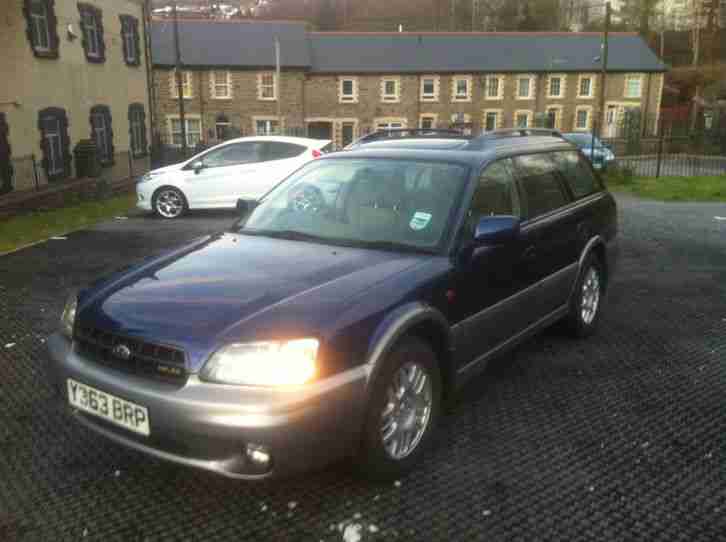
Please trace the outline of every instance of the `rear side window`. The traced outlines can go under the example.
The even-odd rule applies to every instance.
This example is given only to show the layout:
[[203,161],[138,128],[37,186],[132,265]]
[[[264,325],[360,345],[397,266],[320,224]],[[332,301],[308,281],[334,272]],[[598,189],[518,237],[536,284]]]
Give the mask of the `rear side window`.
[[260,144],[252,142],[246,142],[227,145],[223,147],[211,150],[205,155],[201,159],[206,167],[222,167],[250,163],[259,161],[259,150]]
[[601,188],[591,169],[584,158],[575,151],[562,151],[553,153],[552,156],[558,168],[571,190],[575,198],[578,199],[588,196],[600,190]]
[[279,160],[296,157],[303,153],[307,148],[303,146],[294,144],[281,142],[265,142],[264,145],[265,148],[264,153],[264,160]]
[[514,180],[512,164],[510,159],[501,159],[487,166],[480,176],[477,187],[474,193],[466,224],[466,232],[469,237],[473,236],[476,226],[480,219],[487,216],[508,215],[521,216],[521,210],[519,197]]
[[568,201],[556,171],[556,165],[550,154],[534,154],[515,157],[514,162],[516,166],[522,189],[524,216],[528,219],[532,219],[550,212],[566,205]]

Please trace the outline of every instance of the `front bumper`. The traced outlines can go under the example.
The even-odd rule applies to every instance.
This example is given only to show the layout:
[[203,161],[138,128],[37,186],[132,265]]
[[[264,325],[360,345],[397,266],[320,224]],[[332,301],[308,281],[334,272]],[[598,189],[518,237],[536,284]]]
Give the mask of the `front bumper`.
[[[285,476],[319,467],[349,454],[358,443],[363,421],[367,375],[366,367],[355,368],[310,385],[288,390],[279,390],[211,384],[202,382],[194,375],[181,387],[116,371],[83,358],[74,350],[70,341],[60,334],[53,334],[47,341],[49,357],[48,372],[59,398],[68,406],[66,379],[70,378],[148,408],[151,432],[149,437],[137,435],[102,419],[68,407],[82,424],[120,444],[168,461],[212,471],[232,478],[249,479]],[[245,454],[247,444],[260,445],[269,450],[272,458],[270,469],[260,474],[250,464]]]

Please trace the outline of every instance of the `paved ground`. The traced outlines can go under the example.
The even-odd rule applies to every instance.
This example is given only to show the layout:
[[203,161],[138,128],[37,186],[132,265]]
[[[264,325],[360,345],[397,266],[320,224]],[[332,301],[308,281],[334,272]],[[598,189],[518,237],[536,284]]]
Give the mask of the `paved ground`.
[[[660,176],[716,176],[726,174],[726,157],[720,156],[705,157],[678,155],[664,156],[661,161]],[[635,176],[656,176],[658,166],[656,158],[623,157],[618,159],[619,166],[632,168]]]
[[466,388],[454,410],[445,417],[436,445],[420,469],[397,484],[374,485],[353,478],[344,465],[288,481],[250,485],[155,461],[108,443],[68,420],[49,399],[50,391],[39,375],[43,357],[42,338],[55,327],[66,290],[172,245],[231,223],[233,215],[197,215],[172,224],[144,217],[111,222],[89,231],[72,234],[64,241],[52,241],[0,259],[0,540],[140,540],[175,539],[281,541],[358,540],[409,540],[724,540],[726,529],[725,445],[726,413],[726,223],[713,218],[726,215],[725,205],[648,203],[620,197],[622,264],[610,294],[608,312],[599,335],[580,343],[550,331],[497,362]]

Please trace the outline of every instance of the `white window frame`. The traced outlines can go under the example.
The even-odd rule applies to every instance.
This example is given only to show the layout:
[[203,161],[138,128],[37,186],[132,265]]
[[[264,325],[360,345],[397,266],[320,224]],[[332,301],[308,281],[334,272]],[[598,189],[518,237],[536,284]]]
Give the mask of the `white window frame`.
[[[440,79],[438,75],[421,75],[420,94],[420,101],[425,102],[438,102],[439,100]],[[432,81],[433,85],[433,92],[427,95],[424,90],[425,86],[425,81]]]
[[[566,92],[566,74],[550,74],[548,77],[547,94],[548,99],[564,99]],[[554,80],[559,80],[559,94],[552,94],[553,82]]]
[[[533,115],[534,117],[533,111],[529,110],[517,110],[514,112],[513,127],[516,128],[532,128],[533,120]],[[526,120],[526,125],[522,126],[519,125],[518,122],[520,116],[524,116]]]
[[[486,100],[502,100],[504,96],[504,83],[505,79],[503,75],[499,74],[490,74],[485,77],[485,83],[484,94]],[[497,80],[497,94],[493,95],[490,92],[490,86],[493,80]]]
[[[637,99],[642,98],[643,92],[643,76],[638,74],[627,74],[624,78],[624,90],[623,94],[625,98],[632,99]],[[637,80],[638,86],[638,94],[630,94],[629,82]]]
[[107,135],[111,128],[111,127],[107,125],[107,116],[101,113],[94,113],[92,116],[92,132],[94,142],[96,144],[103,162],[111,160],[110,150],[108,146],[108,140]]
[[[42,45],[38,42],[33,44],[34,51],[43,52],[49,52],[51,49],[51,41],[49,19],[48,8],[46,2],[40,0],[36,0],[31,2],[29,13],[31,20],[32,33],[40,37],[41,33],[45,37],[46,45]],[[42,14],[36,13],[33,10],[34,6],[38,6],[42,9]]]
[[[454,75],[451,80],[451,102],[472,102],[472,81],[473,79],[471,75]],[[459,82],[466,82],[466,94],[462,95],[458,94]]]
[[548,115],[551,109],[555,111],[555,122],[553,128],[557,130],[562,130],[563,105],[547,105],[545,109],[545,114]]
[[[212,98],[218,100],[228,100],[232,98],[232,93],[231,72],[228,70],[210,70],[210,87]],[[217,78],[217,74],[224,74],[224,81],[220,82]],[[223,89],[223,93],[219,93],[219,89]]]
[[[265,135],[280,135],[282,132],[282,128],[279,117],[274,116],[252,116],[252,123],[253,133],[258,136]],[[265,127],[263,131],[258,130],[258,123],[264,123]],[[277,130],[273,129],[273,123],[277,124]]]
[[[257,74],[257,97],[259,101],[276,101],[278,98],[278,80],[276,72],[261,72]],[[272,95],[266,95],[266,91],[268,91],[272,89]],[[267,82],[269,78],[273,79],[271,83]]]
[[[595,80],[595,76],[590,74],[581,74],[578,79],[577,90],[577,98],[584,99],[592,99],[594,96]],[[589,94],[582,94],[582,83],[584,79],[589,79]]]
[[487,130],[487,119],[490,114],[495,115],[495,125],[493,129],[494,131],[502,127],[503,121],[503,109],[486,109],[483,111],[482,122],[482,134],[492,130]]
[[[536,85],[534,76],[530,75],[521,75],[516,77],[516,81],[515,96],[517,100],[530,100],[534,99],[535,93],[535,85]],[[528,80],[528,94],[524,96],[520,94],[520,86],[522,80]]]
[[[63,153],[60,120],[54,118],[50,120],[45,120],[42,131],[43,137],[47,142],[48,151],[48,175],[56,175],[64,172],[65,165]],[[50,125],[52,120],[52,127]]]
[[[592,106],[579,106],[575,108],[575,113],[573,121],[573,131],[586,132],[590,130],[592,125],[592,118],[593,110]],[[587,116],[586,117],[586,121],[584,126],[580,126],[578,122],[579,116],[581,112],[585,112]]]
[[[187,146],[193,149],[201,139],[202,141],[203,131],[202,120],[200,115],[196,114],[186,114],[185,117],[186,130]],[[170,145],[179,148],[182,146],[181,142],[177,144],[174,139],[174,127],[174,121],[180,121],[179,115],[167,115],[168,132]],[[190,130],[190,122],[198,122],[199,130],[198,132]],[[196,141],[191,136],[198,133],[198,138]],[[179,134],[181,138],[181,129]]]
[[384,117],[380,118],[374,118],[373,124],[376,131],[382,130],[393,129],[403,129],[407,128],[407,118],[403,117]]
[[431,119],[432,123],[429,129],[436,129],[438,122],[438,114],[430,113],[421,113],[419,116],[419,128],[424,129],[423,123],[424,119]]
[[[338,93],[339,103],[358,103],[358,77],[340,77],[338,81]],[[352,92],[351,94],[344,94],[344,84],[347,82],[351,82]]]
[[[399,77],[382,77],[380,85],[380,96],[381,102],[390,103],[396,103],[400,102],[400,94],[401,82]],[[393,83],[394,87],[394,94],[387,93],[386,87],[388,83]]]
[[145,124],[143,115],[143,111],[134,109],[130,119],[129,118],[130,130],[130,148],[133,157],[138,157],[144,155],[146,151],[141,145],[142,145],[145,138]]
[[[181,74],[182,78],[182,90],[184,99],[190,99],[194,97],[193,90],[192,72],[187,70],[182,70]],[[170,73],[170,81],[171,97],[178,100],[178,88],[176,80],[176,70],[172,70]]]

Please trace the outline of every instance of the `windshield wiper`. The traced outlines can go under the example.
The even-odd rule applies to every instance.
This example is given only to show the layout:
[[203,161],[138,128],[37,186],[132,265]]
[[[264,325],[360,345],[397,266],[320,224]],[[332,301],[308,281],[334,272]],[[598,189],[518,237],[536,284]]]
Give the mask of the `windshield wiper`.
[[377,240],[373,241],[355,240],[351,240],[350,245],[377,250],[383,250],[405,252],[412,252],[432,254],[436,252],[434,249],[422,247],[391,241]]
[[243,234],[269,237],[279,239],[307,241],[326,243],[331,242],[332,239],[325,237],[294,230],[251,230],[242,228],[239,232]]

